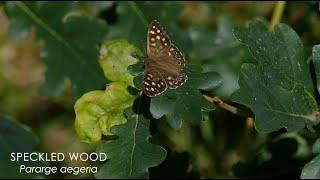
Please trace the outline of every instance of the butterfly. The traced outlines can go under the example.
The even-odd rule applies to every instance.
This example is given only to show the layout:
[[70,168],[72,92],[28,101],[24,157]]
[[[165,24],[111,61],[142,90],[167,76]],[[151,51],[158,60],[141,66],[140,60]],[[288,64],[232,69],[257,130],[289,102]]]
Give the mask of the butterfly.
[[167,34],[161,26],[157,21],[153,20],[150,24],[148,28],[147,37],[147,57],[144,61],[145,69],[143,73],[142,87],[145,94],[150,97],[154,97],[160,95],[168,89],[175,89],[184,84],[188,79],[187,75],[183,74],[182,71],[186,64],[185,58],[175,45],[171,42]]

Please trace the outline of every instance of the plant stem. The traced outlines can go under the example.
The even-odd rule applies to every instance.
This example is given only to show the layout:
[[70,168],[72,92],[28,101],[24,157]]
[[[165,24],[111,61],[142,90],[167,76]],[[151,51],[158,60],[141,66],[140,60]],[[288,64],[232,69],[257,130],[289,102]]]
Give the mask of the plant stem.
[[212,97],[211,97],[207,95],[203,94],[203,96],[206,100],[215,105],[232,113],[235,114],[246,117],[251,117],[252,119],[253,115],[252,113],[238,108],[228,104],[223,101],[223,100],[216,96]]
[[270,23],[269,30],[272,31],[275,25],[281,22],[282,16],[285,8],[286,2],[287,1],[278,1],[276,4],[276,5],[273,12],[272,18]]

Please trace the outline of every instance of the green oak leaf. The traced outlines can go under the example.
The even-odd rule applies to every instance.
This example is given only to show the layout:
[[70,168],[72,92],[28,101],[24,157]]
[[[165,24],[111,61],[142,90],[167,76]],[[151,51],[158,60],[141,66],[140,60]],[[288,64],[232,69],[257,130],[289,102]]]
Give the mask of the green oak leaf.
[[319,94],[320,92],[320,45],[315,45],[312,50],[312,58],[314,66],[316,76],[317,84],[317,90]]
[[105,91],[100,90],[92,91],[88,92],[78,99],[74,107],[76,115],[75,126],[77,133],[81,140],[89,143],[93,143],[97,142],[101,140],[102,135],[112,135],[110,128],[115,125],[121,124],[126,122],[126,118],[123,114],[124,110],[132,105],[135,98],[127,89],[129,85],[123,82],[113,82],[108,85]]
[[[168,90],[162,94],[158,96],[151,98],[150,109],[151,114],[154,118],[158,119],[165,115],[171,127],[178,130],[181,126],[183,120],[193,124],[202,120],[202,109],[212,109],[213,105],[206,101],[201,94],[200,89],[207,90],[219,87],[222,83],[221,78],[219,74],[215,72],[210,72],[202,73],[202,69],[200,67],[187,65],[185,73],[188,75],[188,79],[186,83],[178,88],[173,90]],[[141,80],[142,78],[141,75],[134,78],[135,86],[137,89],[141,90]]]
[[128,66],[134,64],[138,61],[137,60],[135,56],[142,56],[142,54],[135,46],[131,45],[125,40],[115,40],[111,41],[105,41],[102,45],[101,49],[100,50],[100,64],[104,72],[106,78],[107,78],[112,81],[120,81],[125,82],[130,85],[133,85],[133,76],[129,73],[127,71]]
[[43,175],[37,174],[20,172],[20,165],[24,164],[25,166],[36,167],[40,167],[47,165],[43,162],[18,161],[11,161],[11,153],[16,152],[24,153],[28,153],[33,151],[38,144],[38,139],[31,130],[27,127],[15,121],[10,118],[1,116],[0,119],[0,179],[23,178],[39,178]]
[[320,138],[318,138],[315,142],[312,147],[312,152],[315,153],[320,153]]
[[105,165],[101,166],[97,174],[96,173],[96,178],[100,179],[111,178],[148,178],[149,174],[148,172],[148,168],[156,166],[160,164],[164,160],[166,155],[166,151],[160,146],[149,143],[149,139],[151,136],[149,130],[150,120],[146,118],[141,114],[137,114],[129,113],[128,116],[127,123],[125,124],[119,125],[112,127],[111,132],[119,137],[114,141],[102,144],[99,151],[107,154],[109,161]]
[[300,178],[303,179],[319,179],[320,177],[320,155],[317,155],[317,156],[304,166],[302,170]]
[[258,64],[244,64],[242,67],[239,82],[240,89],[233,94],[232,99],[236,102],[243,104],[251,108],[255,115],[257,130],[264,132],[271,132],[285,127],[288,131],[298,131],[307,124],[312,124],[316,121],[318,114],[318,109],[314,94],[313,85],[307,61],[308,58],[305,52],[302,42],[296,33],[288,26],[284,24],[280,24],[275,27],[273,32],[269,32],[267,26],[259,20],[255,20],[246,28],[234,28],[234,35],[243,43],[247,46]]
[[320,177],[320,155],[318,153],[320,153],[320,138],[318,138],[315,142],[312,147],[312,152],[318,154],[318,155],[305,165],[302,170],[301,175],[301,179],[319,179]]
[[118,2],[117,6],[116,11],[118,15],[118,20],[116,24],[110,25],[110,30],[107,36],[108,39],[114,39],[123,38],[128,39],[129,42],[137,46],[141,49],[146,50],[146,45],[147,29],[149,24],[152,20],[156,20],[160,22],[167,32],[171,39],[179,49],[185,52],[189,52],[191,49],[191,44],[192,44],[187,32],[184,31],[179,28],[176,23],[181,14],[183,10],[182,4],[178,2],[135,2]]
[[31,27],[35,28],[37,40],[45,40],[45,47],[42,52],[41,55],[47,66],[46,73],[45,82],[40,89],[40,94],[51,97],[57,95],[63,90],[65,78],[69,78],[72,83],[72,89],[73,99],[76,99],[86,92],[95,89],[100,89],[105,85],[106,81],[103,75],[103,71],[99,66],[98,60],[99,52],[99,43],[106,32],[106,25],[103,21],[96,18],[78,15],[77,16],[68,14],[72,7],[72,2],[59,2],[55,3],[45,2],[8,2],[5,7],[6,13],[10,20],[11,24],[9,34],[16,39],[20,40],[26,37]]

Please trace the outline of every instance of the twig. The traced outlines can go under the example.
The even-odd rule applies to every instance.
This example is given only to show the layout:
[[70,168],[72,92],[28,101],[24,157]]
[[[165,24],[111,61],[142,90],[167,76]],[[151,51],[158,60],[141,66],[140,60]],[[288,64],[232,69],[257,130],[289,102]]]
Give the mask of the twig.
[[276,4],[276,6],[273,12],[272,18],[270,23],[269,30],[272,31],[275,25],[281,22],[282,17],[286,3],[286,1],[278,1]]
[[215,105],[232,113],[235,114],[246,117],[251,117],[251,118],[253,117],[252,113],[238,108],[228,104],[223,101],[223,100],[216,96],[212,97],[211,97],[207,95],[203,94],[203,96],[206,100]]

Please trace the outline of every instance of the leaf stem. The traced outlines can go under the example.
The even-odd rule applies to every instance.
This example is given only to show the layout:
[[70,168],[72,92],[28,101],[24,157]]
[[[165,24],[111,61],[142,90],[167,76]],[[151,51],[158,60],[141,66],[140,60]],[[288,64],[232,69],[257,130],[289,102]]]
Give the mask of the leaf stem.
[[246,117],[251,117],[252,119],[253,115],[251,112],[250,112],[240,109],[229,104],[228,104],[218,97],[217,96],[211,97],[207,95],[203,94],[203,97],[208,101],[213,104],[217,106],[234,114],[235,114]]
[[278,1],[276,4],[275,8],[273,12],[272,18],[270,23],[269,30],[272,31],[275,25],[281,22],[282,16],[285,8],[286,2],[287,1]]

